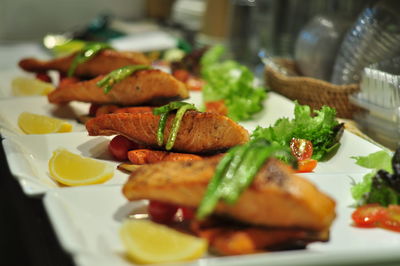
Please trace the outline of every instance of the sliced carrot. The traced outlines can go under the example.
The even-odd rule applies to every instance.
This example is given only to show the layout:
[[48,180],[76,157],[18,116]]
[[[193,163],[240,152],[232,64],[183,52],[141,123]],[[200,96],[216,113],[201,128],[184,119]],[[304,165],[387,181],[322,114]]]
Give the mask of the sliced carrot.
[[191,154],[177,153],[169,152],[168,155],[163,158],[163,161],[186,161],[199,160],[203,159],[202,157],[197,155]]
[[140,164],[138,165],[153,163],[161,161],[166,156],[166,152],[160,151],[156,151],[148,149],[135,149],[137,150],[132,150],[128,152],[128,159],[134,164]]
[[203,158],[197,155],[191,154],[177,153],[164,151],[160,151],[147,149],[136,149],[128,152],[128,160],[134,164],[150,164],[159,162],[164,161],[179,161],[196,160],[200,160]]
[[120,107],[116,105],[103,105],[99,106],[96,110],[96,116],[100,116],[100,115],[112,113]]
[[222,115],[226,115],[228,114],[228,110],[224,102],[224,100],[221,100],[217,101],[213,101],[205,102],[206,111],[209,112],[217,113]]
[[119,108],[114,111],[114,113],[138,113],[151,112],[153,108],[148,106],[136,106],[134,107],[127,107]]

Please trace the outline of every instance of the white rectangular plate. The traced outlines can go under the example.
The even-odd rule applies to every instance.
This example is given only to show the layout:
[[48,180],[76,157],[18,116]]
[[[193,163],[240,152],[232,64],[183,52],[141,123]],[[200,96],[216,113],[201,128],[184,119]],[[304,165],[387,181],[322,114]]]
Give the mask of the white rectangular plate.
[[[143,201],[127,202],[121,192],[121,185],[113,186],[94,186],[53,190],[45,195],[44,204],[63,248],[72,254],[78,266],[95,265],[108,265],[121,266],[134,264],[125,260],[123,247],[120,241],[118,231],[122,221],[135,209],[147,204]],[[209,255],[190,264],[197,265],[349,265],[355,263],[371,263],[392,260],[400,261],[400,239],[398,233],[388,231],[380,229],[360,229],[351,226],[351,213],[353,209],[349,207],[353,202],[350,193],[350,186],[352,179],[361,180],[363,174],[346,175],[342,174],[330,175],[326,174],[309,177],[320,189],[334,198],[337,203],[336,211],[337,217],[331,229],[330,241],[323,243],[311,243],[306,250],[264,253],[255,255],[228,257],[214,257]]]
[[[111,164],[116,168],[118,163],[112,159],[107,150],[110,137],[89,137],[86,132],[75,132],[73,133],[63,133],[43,135],[14,135],[3,140],[4,149],[11,173],[17,178],[25,194],[30,195],[34,195],[41,194],[51,189],[60,187],[61,186],[50,177],[48,167],[48,162],[54,151],[59,148],[65,148],[74,153],[87,157],[99,159]],[[113,178],[103,184],[123,184],[129,176],[119,170],[115,169]]]

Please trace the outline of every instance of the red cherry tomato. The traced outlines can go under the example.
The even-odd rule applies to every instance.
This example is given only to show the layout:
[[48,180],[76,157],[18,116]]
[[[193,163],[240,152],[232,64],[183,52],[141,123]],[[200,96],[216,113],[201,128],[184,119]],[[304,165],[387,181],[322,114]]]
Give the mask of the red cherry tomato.
[[191,76],[187,79],[186,83],[189,89],[189,90],[194,91],[201,91],[205,84],[205,81],[199,78],[192,76]]
[[173,76],[177,79],[183,82],[185,82],[189,79],[190,73],[186,70],[182,69],[178,69],[173,72]]
[[299,160],[298,163],[298,167],[297,172],[305,173],[308,172],[312,172],[315,168],[317,165],[317,160],[311,159],[307,159],[303,160]]
[[92,103],[90,106],[89,113],[89,115],[95,117],[96,115],[96,113],[98,109],[100,106],[100,105]]
[[174,217],[178,209],[179,208],[175,205],[162,202],[153,200],[152,199],[149,203],[148,208],[148,212],[150,217],[152,221],[165,224],[171,223],[174,219]]
[[195,216],[195,209],[190,207],[181,206],[180,209],[182,213],[182,218],[185,220],[190,220],[194,218]]
[[50,76],[45,73],[37,73],[36,75],[36,79],[40,80],[44,82],[51,83],[52,81]]
[[354,224],[358,227],[362,227],[366,228],[375,227],[379,225],[380,223],[384,218],[386,214],[386,208],[377,204],[368,204],[357,208],[352,214],[352,218],[354,222]]
[[130,140],[127,138],[121,135],[116,135],[110,142],[108,146],[109,151],[113,156],[116,159],[122,161],[127,160],[127,155],[128,151],[135,148],[136,147],[135,143]]
[[381,222],[381,227],[390,230],[400,232],[400,206],[398,205],[389,205],[386,209],[385,215],[384,216]]
[[313,146],[311,142],[305,139],[292,138],[290,145],[291,152],[299,161],[301,160],[310,159],[313,153]]

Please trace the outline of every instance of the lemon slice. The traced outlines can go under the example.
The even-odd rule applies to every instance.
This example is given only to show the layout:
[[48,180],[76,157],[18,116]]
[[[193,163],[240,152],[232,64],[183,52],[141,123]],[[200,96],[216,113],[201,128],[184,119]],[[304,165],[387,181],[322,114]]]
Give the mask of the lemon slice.
[[112,165],[90,158],[86,158],[70,152],[65,149],[58,149],[54,151],[52,156],[49,161],[49,168],[50,176],[57,181],[62,184],[70,186],[88,185],[102,183],[110,179],[114,173],[114,168]]
[[42,134],[57,133],[68,132],[72,131],[72,125],[62,120],[41,115],[31,113],[27,112],[22,112],[18,118],[18,124],[22,131],[28,134]]
[[47,83],[39,80],[35,78],[22,77],[18,77],[14,79],[13,78],[11,86],[13,94],[16,96],[23,96],[42,95],[46,95],[56,88],[51,83]]
[[121,239],[127,251],[128,256],[134,261],[138,263],[159,263],[183,261],[192,260],[201,257],[207,249],[208,244],[206,240],[182,233],[163,225],[157,224],[147,220],[126,220],[122,225],[120,232]]

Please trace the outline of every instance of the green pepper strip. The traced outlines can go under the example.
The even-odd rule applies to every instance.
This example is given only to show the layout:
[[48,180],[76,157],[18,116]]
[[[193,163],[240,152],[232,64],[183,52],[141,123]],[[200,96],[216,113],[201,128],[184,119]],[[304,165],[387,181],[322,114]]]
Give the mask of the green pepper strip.
[[196,107],[192,104],[186,104],[188,105],[180,106],[178,110],[173,121],[170,133],[168,137],[168,139],[165,146],[166,150],[170,150],[173,146],[175,142],[180,126],[183,116],[187,110],[196,110]]
[[160,146],[162,146],[164,142],[164,131],[166,124],[168,116],[168,112],[160,114],[160,118],[156,136],[157,138],[157,144]]
[[185,105],[187,105],[190,103],[175,101],[174,102],[170,102],[170,103],[160,107],[156,108],[153,109],[153,114],[158,115],[160,115],[164,113],[167,113],[173,110],[179,109],[181,107]]
[[237,177],[236,174],[238,169],[243,163],[243,161],[246,157],[248,152],[251,147],[250,143],[246,143],[248,144],[244,145],[235,153],[233,158],[228,167],[219,187],[218,195],[221,199],[225,199],[232,191],[235,188],[231,185]]
[[211,213],[217,204],[219,199],[219,195],[217,194],[218,188],[226,172],[228,167],[232,160],[235,154],[240,147],[236,146],[228,151],[226,155],[222,158],[218,165],[217,165],[215,173],[213,177],[209,183],[207,189],[200,205],[197,211],[196,216],[198,219],[202,219]]
[[151,67],[150,66],[142,65],[128,65],[112,71],[109,73],[102,79],[96,83],[97,86],[103,88],[105,94],[109,93],[109,92],[116,83],[120,82],[131,75],[135,72],[140,70],[144,70],[151,69]]
[[268,157],[274,154],[277,148],[270,146],[265,147],[260,146],[256,147],[249,151],[248,155],[244,158],[242,163],[239,167],[236,172],[236,177],[231,184],[230,184],[232,188],[229,194],[224,197],[224,201],[230,204],[234,204],[238,199],[244,189],[250,185],[259,170]]
[[[171,149],[175,141],[177,132],[178,132],[181,120],[186,110],[196,110],[195,105],[184,102],[180,102],[176,101],[163,106],[153,109],[153,114],[158,115],[160,115],[160,118],[157,131],[157,144],[162,147],[164,140],[164,132],[168,116],[171,111],[179,109],[178,110],[179,113],[180,108],[187,106],[189,107],[184,108],[186,109],[181,111],[181,117],[179,121],[176,121],[178,114],[177,112],[177,114],[173,122],[173,124],[169,138],[167,142],[167,146],[170,146]],[[172,132],[175,132],[175,135],[172,140],[170,140]],[[168,145],[168,141],[170,144]]]
[[70,77],[74,75],[75,71],[79,64],[81,64],[89,60],[102,50],[107,49],[112,49],[112,48],[109,44],[103,43],[87,43],[77,54],[74,58],[69,68],[67,73],[68,77]]
[[221,199],[230,204],[235,203],[244,189],[250,185],[257,173],[267,158],[273,155],[277,152],[280,152],[281,148],[277,146],[271,146],[268,142],[263,139],[256,139],[244,145],[233,148],[225,155],[218,165],[215,173],[208,186],[204,197],[197,211],[196,215],[198,219],[201,219],[212,213],[219,199]]

